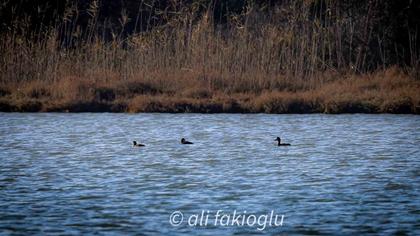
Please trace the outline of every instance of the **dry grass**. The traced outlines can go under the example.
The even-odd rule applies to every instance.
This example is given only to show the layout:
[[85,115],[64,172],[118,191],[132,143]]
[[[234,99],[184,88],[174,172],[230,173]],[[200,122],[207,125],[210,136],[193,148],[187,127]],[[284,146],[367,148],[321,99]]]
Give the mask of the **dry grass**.
[[242,15],[231,16],[224,28],[216,29],[208,13],[199,19],[194,12],[187,10],[164,25],[147,32],[124,39],[117,38],[109,43],[91,32],[88,39],[72,38],[76,47],[62,47],[56,29],[34,39],[22,38],[13,32],[0,33],[0,111],[102,111],[125,112],[240,112],[301,113],[324,112],[328,113],[363,112],[419,113],[420,81],[405,70],[393,67],[370,73],[360,73],[355,55],[346,55],[345,51],[356,52],[355,46],[345,44],[345,37],[354,37],[348,33],[364,24],[364,20],[348,22],[333,12],[322,25],[317,21],[309,21],[308,5],[292,1],[268,15],[251,7]]
[[4,111],[68,111],[72,112],[93,111],[132,112],[199,112],[208,113],[231,112],[297,113],[396,113],[420,113],[420,81],[413,79],[397,68],[391,68],[384,71],[379,71],[371,74],[356,76],[325,82],[312,88],[273,90],[266,90],[259,92],[234,92],[228,93],[223,90],[211,88],[201,81],[185,78],[177,80],[173,87],[160,85],[152,81],[138,80],[105,79],[101,78],[87,80],[77,77],[69,77],[50,83],[38,80],[15,84],[11,83],[1,86],[0,109]]

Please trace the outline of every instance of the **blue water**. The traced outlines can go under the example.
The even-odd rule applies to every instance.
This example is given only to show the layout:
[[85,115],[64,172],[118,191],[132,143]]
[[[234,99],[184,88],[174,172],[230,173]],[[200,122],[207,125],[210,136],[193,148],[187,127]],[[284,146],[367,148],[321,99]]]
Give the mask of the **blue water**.
[[[327,234],[350,235],[384,235],[395,234],[420,235],[420,116],[408,115],[275,115],[255,114],[243,115],[221,114],[214,115],[188,114],[26,114],[0,113],[0,234],[27,235],[65,235],[72,234],[127,235],[242,235],[246,234],[265,235],[323,235]],[[236,212],[251,222],[247,224],[223,225],[215,219],[217,211],[230,217]],[[272,213],[284,217],[281,226],[270,225],[265,221],[253,224],[254,217]],[[183,219],[176,227],[170,223],[170,216],[175,210],[183,213]],[[207,224],[198,224],[192,219],[203,211],[209,217]],[[291,143],[291,147],[277,147],[274,139],[280,135],[283,141]],[[132,148],[133,139],[146,144],[145,148]],[[178,142],[183,136],[195,145],[182,145]]]

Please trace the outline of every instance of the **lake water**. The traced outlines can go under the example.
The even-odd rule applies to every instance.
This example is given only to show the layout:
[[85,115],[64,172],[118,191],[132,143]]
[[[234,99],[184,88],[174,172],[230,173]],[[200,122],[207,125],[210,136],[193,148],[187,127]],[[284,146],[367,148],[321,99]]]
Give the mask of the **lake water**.
[[[420,115],[338,115],[190,114],[32,114],[0,113],[0,234],[51,235],[75,234],[126,235],[184,235],[234,235],[253,234],[258,235],[379,234],[420,235]],[[279,136],[292,147],[277,147],[274,139]],[[145,148],[132,148],[133,139],[146,144]],[[182,145],[178,142],[183,136],[195,145]],[[282,216],[282,224],[273,225],[273,216]]]

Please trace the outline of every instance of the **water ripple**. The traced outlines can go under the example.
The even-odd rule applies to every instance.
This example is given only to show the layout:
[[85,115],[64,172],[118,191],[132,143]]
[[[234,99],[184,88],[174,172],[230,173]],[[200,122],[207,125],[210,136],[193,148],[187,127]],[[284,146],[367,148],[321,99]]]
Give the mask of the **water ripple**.
[[[411,115],[273,115],[253,114],[249,115],[155,114],[0,114],[0,234],[44,234],[48,235],[95,234],[153,235],[158,234],[181,235],[185,234],[202,235],[284,234],[307,235],[332,234],[402,234],[419,235],[420,203],[420,117]],[[274,210],[286,216],[284,226],[279,228],[271,227],[262,231],[247,227],[172,227],[168,221],[169,216],[176,209],[191,215],[205,210],[244,211],[261,214]],[[277,135],[286,141],[292,143],[291,147],[276,147],[274,140]],[[132,139],[148,144],[145,148],[131,148]],[[196,143],[189,146],[179,145],[182,136]]]

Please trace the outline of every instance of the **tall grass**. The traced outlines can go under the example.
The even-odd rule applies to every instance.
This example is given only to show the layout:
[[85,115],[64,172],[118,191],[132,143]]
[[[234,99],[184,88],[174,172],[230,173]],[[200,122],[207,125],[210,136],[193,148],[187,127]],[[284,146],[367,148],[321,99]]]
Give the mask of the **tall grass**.
[[[355,20],[347,18],[332,4],[326,6],[327,12],[320,18],[312,15],[309,1],[290,1],[271,10],[262,9],[250,3],[242,14],[229,15],[226,24],[216,26],[210,6],[204,13],[199,13],[198,6],[184,7],[167,19],[167,23],[124,38],[122,32],[114,32],[111,41],[100,34],[98,19],[98,1],[93,1],[88,10],[91,20],[83,33],[73,20],[77,15],[77,10],[70,7],[62,23],[53,28],[32,37],[23,37],[16,31],[3,32],[0,36],[0,109],[5,110],[42,110],[99,111],[103,110],[120,111],[160,111],[181,112],[186,111],[215,112],[228,111],[247,112],[418,112],[419,100],[419,91],[418,71],[415,66],[405,69],[388,68],[386,51],[381,54],[381,60],[374,73],[368,72],[371,65],[367,60],[367,49],[354,41],[370,41],[372,36],[368,18]],[[418,67],[419,62],[417,45],[413,44],[411,54]],[[122,11],[120,21],[122,29],[128,20],[126,14]],[[393,92],[392,99],[398,101],[393,106],[386,96],[387,92]],[[367,83],[372,85],[374,93],[362,86]],[[394,87],[394,79],[402,85]]]

